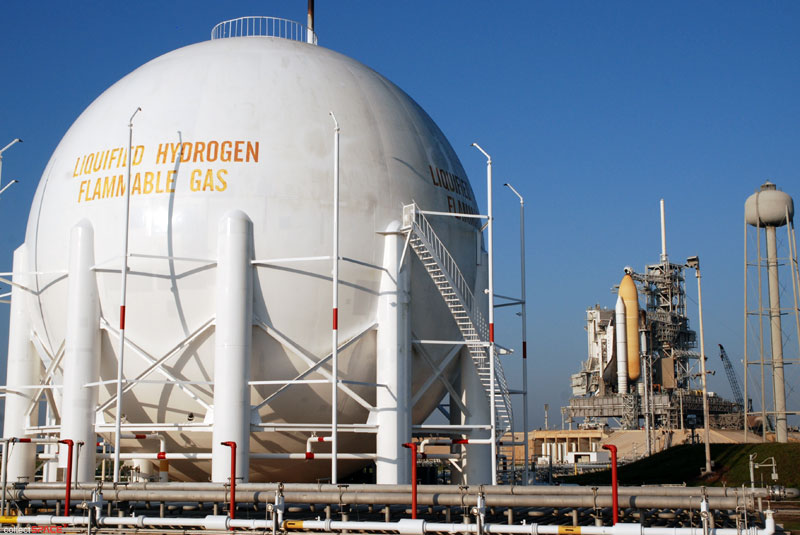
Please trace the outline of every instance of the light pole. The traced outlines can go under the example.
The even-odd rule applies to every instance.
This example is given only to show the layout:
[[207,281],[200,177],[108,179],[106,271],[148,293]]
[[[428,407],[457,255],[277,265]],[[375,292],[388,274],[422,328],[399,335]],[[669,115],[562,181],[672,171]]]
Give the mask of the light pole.
[[332,370],[331,383],[332,387],[331,410],[331,484],[338,483],[338,357],[338,350],[339,336],[338,332],[339,270],[339,205],[340,201],[339,182],[339,159],[340,127],[332,110],[330,114],[334,123],[334,167],[333,172],[334,176],[333,183],[333,247],[332,270]]
[[130,198],[130,186],[132,158],[132,142],[133,122],[135,115],[142,109],[138,106],[129,120],[129,140],[127,158],[127,168],[125,190],[124,228],[123,239],[123,249],[121,275],[120,312],[119,325],[119,349],[116,388],[115,440],[114,445],[114,475],[113,482],[117,484],[120,480],[120,451],[122,408],[124,355],[125,343],[125,323],[129,242]]
[[471,144],[487,158],[487,176],[488,220],[487,226],[488,240],[488,294],[489,302],[488,306],[489,322],[489,347],[490,385],[490,403],[492,478],[492,485],[497,484],[497,468],[496,403],[495,394],[496,390],[494,324],[494,297],[493,274],[493,229],[492,164],[491,156],[476,143]]
[[[5,148],[0,149],[0,186],[2,186],[2,154],[8,149],[15,144],[23,140],[16,138],[4,147]],[[0,187],[0,195],[9,187],[13,184],[18,182],[17,180],[13,180],[4,187]]]
[[705,465],[704,474],[711,473],[710,441],[709,434],[709,410],[707,390],[707,374],[705,362],[702,301],[700,263],[698,255],[687,258],[687,267],[695,269],[698,288],[698,296],[699,318],[701,365],[701,375],[703,398],[703,415],[704,435]]
[[526,485],[528,484],[529,472],[528,430],[527,379],[527,355],[526,332],[526,288],[525,265],[524,210],[524,197],[509,183],[503,184],[510,189],[519,199],[520,203],[520,235],[521,275],[521,309],[522,331],[522,347],[523,401],[523,426],[524,448],[524,480]]

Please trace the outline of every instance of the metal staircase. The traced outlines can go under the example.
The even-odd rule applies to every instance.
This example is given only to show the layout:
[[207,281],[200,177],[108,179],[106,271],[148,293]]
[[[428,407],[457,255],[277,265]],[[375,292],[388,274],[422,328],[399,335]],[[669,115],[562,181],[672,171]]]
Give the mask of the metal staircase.
[[[473,294],[456,263],[425,217],[414,204],[404,206],[403,217],[403,228],[410,233],[409,244],[416,254],[429,274],[451,312],[475,364],[480,381],[488,398],[490,395],[492,382],[489,357],[489,331],[488,326],[478,308]],[[495,406],[496,438],[498,442],[512,427],[512,411],[508,385],[498,356],[494,354],[495,383],[494,396]]]

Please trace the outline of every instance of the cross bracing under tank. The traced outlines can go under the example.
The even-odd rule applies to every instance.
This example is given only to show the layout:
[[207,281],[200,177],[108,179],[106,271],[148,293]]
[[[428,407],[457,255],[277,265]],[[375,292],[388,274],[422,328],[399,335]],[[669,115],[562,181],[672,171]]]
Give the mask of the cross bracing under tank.
[[[203,323],[193,332],[178,343],[159,358],[155,358],[131,340],[129,335],[125,342],[126,347],[131,349],[147,363],[148,367],[135,378],[131,380],[126,380],[127,384],[123,388],[123,394],[133,388],[135,384],[144,380],[153,372],[158,372],[169,381],[178,385],[181,390],[205,409],[209,410],[210,406],[201,399],[198,394],[209,396],[210,392],[195,388],[199,393],[192,392],[188,385],[197,386],[198,382],[191,382],[181,381],[163,367],[170,360],[182,354],[182,350],[191,342],[210,329],[213,324],[213,317]],[[105,318],[101,318],[101,327],[114,336],[119,337],[119,331],[111,326]],[[113,395],[104,403],[96,411],[100,414],[116,403],[116,395]]]
[[426,350],[423,343],[416,340],[412,333],[412,336],[415,340],[414,347],[426,363],[433,369],[434,373],[418,391],[413,395],[411,405],[415,406],[416,404],[437,379],[445,386],[453,401],[457,405],[461,411],[468,415],[471,413],[466,406],[459,398],[459,396],[452,384],[443,376],[443,372],[451,361],[459,352],[461,346],[457,345],[450,349],[444,360],[437,366]]
[[[320,359],[283,334],[272,326],[255,317],[254,324],[303,360],[309,367],[295,378],[291,380],[282,381],[283,386],[255,406],[253,410],[257,411],[266,406],[293,384],[300,384],[305,376],[311,373],[317,373],[323,376],[326,383],[330,383],[333,375],[322,367],[332,360],[332,352]],[[339,380],[339,388],[367,410],[372,411],[375,407],[353,391]],[[373,323],[359,333],[338,345],[338,351],[342,351],[376,328],[377,324]]]
[[[46,349],[39,339],[38,335],[34,335],[32,341],[45,367],[45,373],[37,390],[34,394],[26,412],[26,417],[30,417],[37,405],[43,392],[47,397],[50,404],[53,409],[56,420],[59,420],[57,405],[52,398],[52,392],[47,388],[55,383],[56,373],[60,368],[64,353],[64,342],[60,346],[54,357],[49,354]],[[49,363],[44,362],[49,358]]]
[[[433,363],[426,353],[423,345],[415,341],[414,347],[419,350],[421,355],[425,355],[427,363],[430,365],[434,372],[418,390],[412,397],[411,405],[414,406],[433,384],[437,380],[441,381],[450,392],[452,385],[443,376],[444,371],[453,360],[460,353],[461,345],[454,345],[438,365]],[[469,414],[468,408],[462,403],[458,396],[454,396],[453,398],[459,406],[459,408],[467,414]]]

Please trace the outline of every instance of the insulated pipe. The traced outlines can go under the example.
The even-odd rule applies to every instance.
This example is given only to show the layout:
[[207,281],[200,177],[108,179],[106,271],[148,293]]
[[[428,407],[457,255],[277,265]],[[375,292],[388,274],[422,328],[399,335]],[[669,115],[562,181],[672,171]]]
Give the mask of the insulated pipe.
[[621,296],[618,296],[615,308],[615,326],[614,331],[616,338],[617,368],[618,393],[622,394],[627,394],[628,389],[627,382],[627,352],[626,335],[625,306]]
[[72,477],[73,450],[74,446],[74,441],[70,439],[64,439],[57,441],[61,444],[66,444],[68,448],[68,454],[65,481],[65,503],[64,512],[68,515],[70,508],[70,501]]
[[[214,456],[210,453],[174,453],[160,452],[154,453],[142,452],[140,453],[124,453],[119,455],[122,460],[163,460],[167,461],[172,460],[211,460]],[[109,453],[102,453],[97,455],[101,459],[108,459],[113,458],[113,454]]]
[[[99,386],[86,386],[97,381],[100,373],[100,306],[96,278],[92,267],[94,263],[94,235],[91,223],[87,220],[82,220],[71,229],[67,299],[67,318],[63,372],[63,390],[62,407],[67,408],[61,411],[60,439],[87,444],[96,444],[97,438],[94,427]],[[75,481],[94,482],[96,462],[96,448],[87,448],[81,459],[76,459]],[[69,462],[62,454],[59,458],[59,467],[64,468]]]
[[619,500],[618,497],[618,483],[617,460],[617,447],[614,445],[606,444],[601,447],[611,452],[612,463],[611,467],[612,473],[612,504],[613,526],[618,523]]
[[235,497],[236,485],[236,458],[237,446],[236,442],[230,441],[227,441],[220,444],[231,448],[230,461],[230,492],[229,515],[231,519],[235,519],[235,511],[236,501]]
[[[6,439],[25,436],[27,428],[32,425],[35,411],[28,414],[28,408],[33,402],[34,389],[30,388],[17,388],[32,385],[38,385],[40,380],[40,362],[33,350],[30,340],[31,327],[26,304],[28,297],[25,288],[29,283],[28,250],[24,244],[15,250],[13,257],[13,273],[12,280],[9,331],[6,376],[6,390],[3,433]],[[3,460],[7,465],[6,478],[14,482],[21,478],[33,479],[35,468],[35,460],[36,448],[28,444],[7,447]]]
[[425,438],[420,442],[418,444],[418,451],[424,459],[426,455],[425,450],[426,447],[431,446],[442,445],[449,446],[453,445],[458,442],[454,440],[437,440],[429,438]]
[[121,420],[122,408],[122,387],[124,363],[125,335],[125,324],[129,244],[131,171],[132,159],[132,142],[133,120],[135,116],[142,109],[138,106],[129,120],[129,140],[127,158],[127,169],[125,187],[125,197],[123,242],[119,320],[119,336],[116,390],[115,437],[114,448],[114,474],[113,479],[115,483],[120,481],[120,461],[119,457],[120,449]]
[[[613,526],[580,526],[568,527],[557,525],[524,524],[520,525],[494,524],[433,523],[422,520],[403,519],[398,522],[368,522],[320,520],[288,521],[284,522],[283,528],[288,531],[297,530],[324,531],[395,531],[407,535],[420,535],[433,532],[454,533],[491,533],[515,535],[561,535],[565,534],[588,535],[703,535],[703,529],[693,527],[685,528],[645,527],[638,523],[619,523]],[[768,511],[764,529],[752,528],[745,530],[736,528],[713,529],[713,535],[773,535],[775,531],[775,524],[772,511]]]
[[[669,496],[700,497],[703,493],[710,497],[727,497],[745,500],[761,497],[776,500],[797,498],[799,489],[750,488],[732,487],[672,487],[650,486],[621,486],[618,490],[619,495],[640,496]],[[611,495],[614,489],[610,486],[589,487],[573,486],[484,486],[482,490],[485,495],[560,496],[578,496]],[[339,485],[310,483],[243,483],[236,486],[241,491],[275,493],[281,486],[287,492],[339,492]],[[227,488],[225,483],[201,482],[172,482],[167,484],[155,482],[127,483],[125,488],[129,490],[165,491],[223,491]],[[411,493],[411,485],[352,484],[348,486],[348,491],[371,493]],[[454,494],[460,492],[457,486],[450,485],[418,485],[419,491],[426,494]],[[25,489],[51,489],[60,488],[60,483],[35,482],[23,484]],[[209,454],[184,454],[170,453],[168,458],[210,458]],[[75,488],[91,490],[95,488],[95,484],[86,484],[76,483]],[[469,493],[470,487],[466,487],[464,492]],[[251,457],[258,458],[258,454],[252,454]]]
[[[538,495],[484,494],[486,507],[613,507],[612,496],[574,495]],[[346,490],[321,492],[312,491],[283,492],[286,503],[330,503],[404,505],[410,504],[410,493],[354,492],[350,488]],[[158,501],[225,502],[229,500],[229,493],[225,490],[210,491],[182,490],[167,491],[115,489],[103,489],[102,498],[106,501]],[[619,497],[619,507],[624,508],[666,508],[699,509],[703,496],[638,496],[624,495]],[[478,504],[478,495],[453,492],[448,494],[432,493],[426,490],[417,494],[417,506],[474,506]],[[47,489],[8,488],[9,499],[20,500],[60,499],[63,495],[63,489],[55,487]],[[753,501],[735,497],[708,497],[709,507],[714,510],[730,510],[747,506],[750,511],[754,509]],[[237,503],[268,503],[275,494],[261,491],[244,491],[238,490]],[[94,488],[73,489],[72,495],[81,500],[91,500]]]
[[331,451],[332,455],[331,462],[331,482],[334,484],[338,483],[338,464],[337,460],[338,448],[338,349],[339,342],[338,331],[338,296],[339,274],[339,145],[340,127],[333,112],[329,112],[334,124],[334,145],[333,192],[333,222],[332,293],[332,353],[331,364],[332,368],[331,389]]
[[412,442],[402,444],[402,446],[411,450],[411,497],[412,519],[417,519],[417,447],[417,443]]
[[400,230],[400,222],[392,221],[383,233],[384,249],[377,310],[376,361],[376,384],[382,385],[376,389],[376,410],[370,414],[371,423],[377,423],[376,444],[376,484],[408,483],[408,457],[402,454],[401,445],[411,441],[410,367],[411,359],[411,335],[409,311],[410,269],[400,264],[403,257],[404,237]]
[[[123,460],[211,460],[214,456],[210,453],[201,452],[195,453],[169,453],[165,452],[151,453],[142,452],[144,453],[124,453],[119,456]],[[261,459],[278,460],[300,460],[323,459],[332,459],[331,453],[314,453],[311,458],[305,453],[250,453],[250,459],[255,460]],[[346,460],[375,460],[377,456],[373,453],[339,453],[338,458]],[[458,457],[450,454],[436,454],[427,456],[430,458],[456,458]],[[104,459],[113,458],[113,454],[99,454],[97,458]],[[39,459],[47,459],[49,454],[40,454]]]
[[249,469],[250,413],[250,368],[252,333],[252,272],[251,259],[252,223],[245,213],[234,209],[221,218],[219,226],[216,301],[216,322],[214,368],[214,412],[212,438],[212,481],[225,482],[229,476],[227,463],[229,456],[224,442],[234,442],[239,446],[234,453],[244,481],[248,479]]
[[[524,524],[520,525],[488,524],[435,523],[414,519],[402,519],[397,522],[374,522],[315,520],[287,520],[281,525],[282,530],[336,531],[380,532],[393,531],[406,535],[421,535],[425,533],[493,533],[513,535],[561,535],[565,534],[586,535],[701,535],[704,529],[695,527],[685,528],[645,527],[637,523],[620,523],[614,526],[585,526],[567,527],[555,525]],[[266,530],[271,527],[271,522],[266,520],[235,520],[222,516],[209,515],[203,518],[113,517],[101,516],[95,519],[98,527],[131,526],[140,528],[153,527],[195,527],[210,530],[220,530],[238,528]],[[8,524],[60,525],[89,526],[90,517],[76,516],[28,515],[3,519]],[[752,528],[744,530],[737,528],[722,528],[713,530],[713,535],[773,535],[776,528],[772,510],[767,510],[764,529]]]
[[305,460],[312,460],[316,457],[312,449],[312,443],[317,442],[321,443],[326,442],[332,442],[332,437],[322,437],[312,436],[307,439],[306,444]]

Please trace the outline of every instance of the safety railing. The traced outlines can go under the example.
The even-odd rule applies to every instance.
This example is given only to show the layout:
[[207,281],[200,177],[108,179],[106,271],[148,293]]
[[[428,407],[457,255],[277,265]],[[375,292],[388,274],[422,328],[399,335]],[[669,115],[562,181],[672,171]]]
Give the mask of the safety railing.
[[[211,34],[211,40],[235,37],[244,37],[255,36],[274,37],[317,44],[317,36],[305,26],[292,20],[265,16],[248,16],[222,22],[213,27]],[[312,38],[309,40],[309,33]]]
[[[488,374],[490,367],[488,349],[481,344],[490,338],[488,325],[477,306],[473,293],[455,261],[424,215],[415,204],[404,206],[403,217],[403,226],[412,230],[424,243],[426,249],[447,279],[473,324],[476,332],[472,340],[465,338],[467,342],[480,343],[480,347],[470,347],[472,356],[480,375]],[[496,397],[497,405],[496,409],[499,416],[498,439],[506,432],[510,430],[513,419],[511,402],[507,379],[497,353],[492,356],[494,362]]]
[[427,219],[415,204],[404,206],[404,219],[408,220],[406,226],[414,226],[416,232],[426,240],[430,252],[438,262],[439,266],[448,276],[464,307],[478,329],[481,323],[485,324],[475,305],[475,299],[470,287],[460,271],[456,262],[434,231]]

